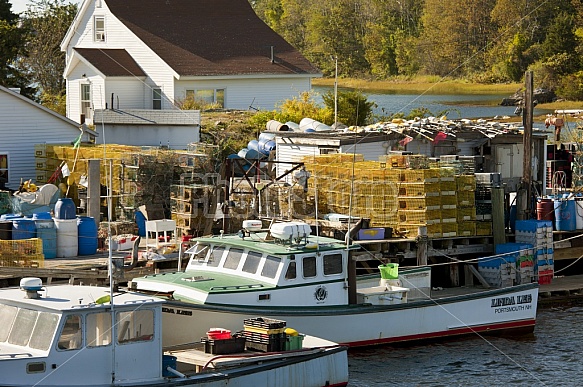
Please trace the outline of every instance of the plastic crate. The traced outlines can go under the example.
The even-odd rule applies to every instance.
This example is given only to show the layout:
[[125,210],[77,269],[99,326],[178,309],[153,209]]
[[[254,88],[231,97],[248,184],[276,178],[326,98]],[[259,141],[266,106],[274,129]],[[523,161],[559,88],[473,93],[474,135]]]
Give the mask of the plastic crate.
[[294,350],[298,350],[303,348],[303,344],[304,336],[305,335],[299,334],[296,336],[290,336],[288,335],[285,342],[285,350],[287,351]]
[[205,353],[216,354],[214,355],[228,354],[239,353],[244,352],[245,349],[246,339],[243,335],[239,337],[234,337],[230,339],[215,340],[203,338],[201,340],[202,343],[204,343],[204,349]]
[[[263,334],[282,333],[286,326],[286,321],[279,320],[263,317],[256,317],[258,318],[244,319],[244,327],[245,331],[249,331],[261,333]],[[268,331],[275,331],[271,333]]]
[[285,349],[286,335],[285,333],[274,334],[268,335],[259,334],[254,332],[244,331],[243,334],[246,340],[245,347],[250,350],[254,350],[264,352],[272,352],[281,351]]

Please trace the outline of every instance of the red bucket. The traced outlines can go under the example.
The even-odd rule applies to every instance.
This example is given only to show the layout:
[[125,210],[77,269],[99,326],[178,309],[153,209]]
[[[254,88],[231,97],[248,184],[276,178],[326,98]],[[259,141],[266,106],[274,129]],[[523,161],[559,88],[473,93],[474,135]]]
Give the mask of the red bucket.
[[226,329],[220,328],[211,328],[207,333],[207,335],[208,339],[213,340],[221,340],[230,339],[231,337],[231,331]]

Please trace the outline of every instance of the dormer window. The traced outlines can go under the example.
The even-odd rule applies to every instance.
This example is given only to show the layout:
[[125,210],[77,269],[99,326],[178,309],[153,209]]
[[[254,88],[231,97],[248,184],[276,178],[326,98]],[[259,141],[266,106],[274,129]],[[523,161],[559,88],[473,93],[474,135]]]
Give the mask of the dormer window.
[[104,42],[105,40],[105,20],[104,16],[95,16],[94,19],[94,40],[97,42]]

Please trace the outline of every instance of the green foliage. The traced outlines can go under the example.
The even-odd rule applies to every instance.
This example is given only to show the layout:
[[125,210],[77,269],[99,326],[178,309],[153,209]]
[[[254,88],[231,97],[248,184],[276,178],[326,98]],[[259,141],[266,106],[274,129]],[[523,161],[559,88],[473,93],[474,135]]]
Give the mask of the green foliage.
[[562,77],[560,81],[556,91],[557,95],[565,99],[573,101],[583,101],[583,71],[579,71],[579,72]]
[[66,117],[66,94],[57,95],[53,95],[45,92],[42,92],[40,99],[40,103],[44,106]]
[[178,100],[175,102],[175,106],[182,110],[206,110],[219,109],[223,107],[220,104],[216,103],[209,103],[203,100],[197,99],[193,96],[189,96],[181,100]]
[[[373,114],[373,108],[376,107],[376,103],[368,101],[366,96],[360,91],[338,91],[337,96],[337,108],[338,122],[340,122],[350,126],[362,126],[372,122]],[[334,111],[334,91],[330,91],[322,96],[324,102],[328,110]]]
[[26,38],[26,55],[21,58],[19,65],[22,71],[28,73],[31,80],[38,85],[42,92],[52,95],[63,95],[66,91],[66,84],[63,76],[65,65],[65,53],[60,51],[60,45],[77,12],[77,5],[69,3],[64,0],[39,0],[32,3],[24,14],[22,25],[28,32]]

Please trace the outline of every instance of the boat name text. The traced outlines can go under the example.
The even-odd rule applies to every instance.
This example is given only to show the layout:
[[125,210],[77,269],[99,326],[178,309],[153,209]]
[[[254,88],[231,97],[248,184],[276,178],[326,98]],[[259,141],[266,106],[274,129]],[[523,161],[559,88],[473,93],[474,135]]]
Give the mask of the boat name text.
[[527,310],[531,309],[532,305],[524,305],[532,303],[532,294],[527,294],[525,295],[512,296],[496,298],[491,299],[491,307],[495,308],[495,313],[500,313],[520,311]]
[[161,312],[174,314],[181,315],[192,316],[193,312],[188,310],[183,310],[171,308],[163,307]]

